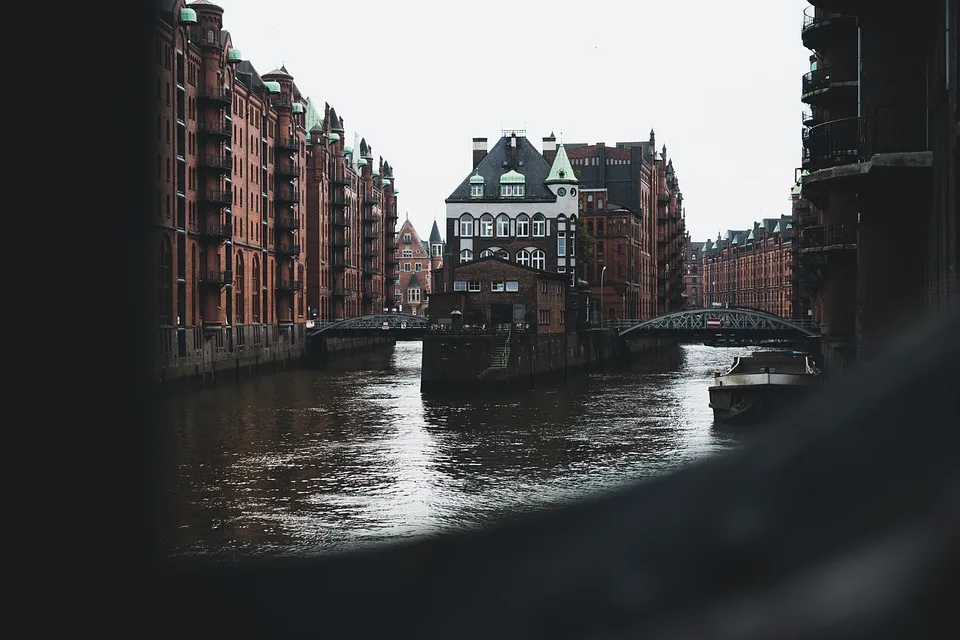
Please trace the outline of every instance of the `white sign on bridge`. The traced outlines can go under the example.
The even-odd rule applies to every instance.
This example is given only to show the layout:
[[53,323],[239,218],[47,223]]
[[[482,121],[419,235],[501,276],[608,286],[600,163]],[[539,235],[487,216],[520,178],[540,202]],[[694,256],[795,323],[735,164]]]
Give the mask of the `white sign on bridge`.
[[722,324],[721,318],[707,318],[706,322],[707,328],[720,328]]

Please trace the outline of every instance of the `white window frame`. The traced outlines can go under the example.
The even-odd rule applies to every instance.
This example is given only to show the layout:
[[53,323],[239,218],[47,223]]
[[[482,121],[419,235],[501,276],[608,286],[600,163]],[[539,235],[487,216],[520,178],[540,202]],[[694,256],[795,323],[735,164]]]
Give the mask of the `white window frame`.
[[505,285],[504,281],[491,281],[491,292],[505,292]]
[[519,281],[505,281],[505,292],[519,292]]
[[408,244],[412,242],[412,235],[409,233],[405,233],[403,236],[403,242]]
[[411,270],[411,265],[408,261],[407,263],[403,263],[403,271],[406,272],[410,272]]
[[531,224],[532,237],[546,237],[546,218],[541,214],[536,214],[533,218]]
[[496,233],[498,237],[504,238],[509,237],[510,221],[509,217],[505,214],[500,214],[496,219]]
[[483,190],[484,184],[470,184],[470,193],[471,197],[483,197]]
[[516,257],[516,263],[525,266],[530,266],[531,256],[530,252],[525,249],[517,252]]
[[557,231],[557,257],[564,257],[567,255],[566,250],[566,232],[562,231]]
[[456,291],[467,291],[467,281],[457,280],[453,282],[453,289],[456,293]]
[[460,253],[460,262],[463,263],[468,262],[473,260],[474,252],[470,249],[463,249]]
[[545,270],[545,254],[541,249],[537,249],[531,253],[531,266],[536,269],[541,270]]
[[480,237],[488,238],[493,237],[494,221],[491,214],[485,214],[480,218],[479,229],[479,233]]
[[422,271],[422,263],[418,262],[414,264],[414,270],[415,272],[419,272]]
[[402,253],[402,257],[405,258],[412,258],[412,250],[410,249],[403,249]]
[[516,237],[529,237],[530,231],[530,218],[525,214],[520,214],[516,221]]
[[467,284],[467,292],[481,292],[481,283],[478,281],[469,281]]
[[459,220],[459,225],[460,237],[473,237],[473,227],[474,221],[473,217],[468,214],[464,214]]

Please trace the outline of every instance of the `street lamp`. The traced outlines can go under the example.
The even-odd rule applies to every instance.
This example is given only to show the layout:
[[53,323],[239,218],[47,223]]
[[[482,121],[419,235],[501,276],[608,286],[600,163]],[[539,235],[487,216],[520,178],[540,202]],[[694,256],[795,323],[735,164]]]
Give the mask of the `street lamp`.
[[601,270],[600,287],[600,297],[598,305],[599,307],[599,318],[601,326],[603,326],[603,287],[604,277],[605,271],[607,267],[604,265]]

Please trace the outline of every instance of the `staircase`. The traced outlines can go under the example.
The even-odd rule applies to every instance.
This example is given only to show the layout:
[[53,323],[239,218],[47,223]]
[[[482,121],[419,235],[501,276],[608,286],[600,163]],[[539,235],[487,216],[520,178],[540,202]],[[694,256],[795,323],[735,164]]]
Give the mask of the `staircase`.
[[505,372],[508,368],[510,356],[510,345],[511,331],[505,333],[495,335],[493,339],[493,351],[488,366],[480,375],[480,380],[501,372]]

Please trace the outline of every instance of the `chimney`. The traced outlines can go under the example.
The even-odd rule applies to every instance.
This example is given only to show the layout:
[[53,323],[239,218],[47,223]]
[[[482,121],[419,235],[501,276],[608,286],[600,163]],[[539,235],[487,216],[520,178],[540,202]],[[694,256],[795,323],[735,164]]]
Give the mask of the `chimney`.
[[556,143],[556,138],[552,132],[551,132],[550,136],[542,138],[542,143],[543,155],[548,164],[552,165],[556,156],[556,152],[557,148]]
[[517,140],[516,133],[512,133],[510,140],[510,165],[512,169],[516,169],[518,165],[517,164]]
[[473,138],[473,154],[472,158],[473,162],[473,168],[476,168],[480,162],[484,159],[487,154],[487,138]]

